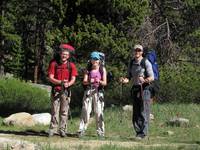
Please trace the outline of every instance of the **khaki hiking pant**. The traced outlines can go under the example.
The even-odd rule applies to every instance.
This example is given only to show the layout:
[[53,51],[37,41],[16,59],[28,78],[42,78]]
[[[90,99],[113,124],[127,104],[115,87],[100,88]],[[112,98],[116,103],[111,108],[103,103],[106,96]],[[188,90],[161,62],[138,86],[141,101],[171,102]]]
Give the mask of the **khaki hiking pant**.
[[89,122],[90,116],[92,109],[92,105],[95,114],[96,124],[96,130],[98,135],[100,136],[104,136],[105,129],[104,128],[103,112],[104,106],[104,98],[103,91],[99,91],[95,89],[87,89],[84,93],[82,108],[81,118],[79,128],[79,132],[83,132],[84,133],[87,128]]
[[[65,94],[60,92],[55,92],[55,94],[52,94],[51,107],[51,115],[50,130],[54,130],[54,132],[65,132],[67,127],[68,117],[68,113],[70,101],[70,98],[71,94],[69,97]],[[59,126],[59,130],[58,128]]]

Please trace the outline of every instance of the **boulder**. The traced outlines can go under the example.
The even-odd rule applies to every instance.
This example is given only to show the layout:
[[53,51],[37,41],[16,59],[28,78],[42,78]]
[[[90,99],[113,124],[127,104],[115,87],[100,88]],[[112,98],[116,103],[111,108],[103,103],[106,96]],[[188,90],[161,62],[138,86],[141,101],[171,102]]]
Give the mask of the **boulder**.
[[166,123],[171,126],[184,127],[188,127],[189,125],[189,119],[183,118],[175,117],[171,119]]
[[51,116],[49,113],[41,113],[39,114],[33,114],[32,116],[36,124],[45,125],[49,125],[50,124]]
[[126,111],[132,111],[133,110],[133,106],[131,105],[125,105],[124,107],[123,105],[123,110]]
[[154,120],[155,118],[153,114],[151,112],[150,114],[150,120]]
[[35,125],[35,122],[31,114],[24,112],[19,112],[21,113],[16,113],[11,115],[3,120],[3,124],[6,125],[22,126],[25,126],[30,127]]
[[167,131],[166,131],[163,133],[170,136],[175,134],[174,133],[174,132],[169,130]]

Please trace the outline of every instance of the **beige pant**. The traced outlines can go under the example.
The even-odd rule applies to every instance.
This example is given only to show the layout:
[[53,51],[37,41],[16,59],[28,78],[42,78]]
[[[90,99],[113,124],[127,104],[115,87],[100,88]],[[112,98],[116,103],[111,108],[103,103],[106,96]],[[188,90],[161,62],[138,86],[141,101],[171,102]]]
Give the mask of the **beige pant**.
[[90,116],[92,110],[92,106],[93,104],[93,109],[95,114],[96,124],[96,128],[97,134],[101,136],[102,135],[104,136],[105,129],[104,128],[103,112],[104,106],[104,101],[103,103],[104,97],[103,92],[98,92],[94,89],[89,89],[84,92],[84,94],[82,108],[81,118],[79,128],[79,132],[85,132],[85,131],[87,128],[89,122]]
[[51,115],[50,130],[54,130],[56,132],[55,130],[58,130],[58,125],[59,127],[59,131],[64,131],[64,133],[67,127],[68,115],[69,106],[70,102],[70,96],[68,97],[64,94],[59,93],[61,92],[55,92],[55,94],[52,94],[51,109]]

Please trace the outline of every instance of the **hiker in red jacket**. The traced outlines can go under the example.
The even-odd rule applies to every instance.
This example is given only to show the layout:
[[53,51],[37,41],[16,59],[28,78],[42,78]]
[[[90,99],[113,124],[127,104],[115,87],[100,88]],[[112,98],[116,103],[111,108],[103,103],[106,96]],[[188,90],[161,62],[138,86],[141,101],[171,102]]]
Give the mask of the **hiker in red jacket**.
[[[60,56],[59,60],[54,59],[50,62],[48,70],[48,74],[49,80],[53,85],[52,88],[51,115],[51,119],[49,131],[49,137],[53,136],[57,132],[56,129],[62,138],[66,136],[66,132],[68,117],[68,111],[70,102],[71,94],[70,88],[75,82],[77,74],[77,70],[75,64],[69,61],[70,55],[72,51],[74,51],[73,47],[67,44],[61,44],[59,48],[60,48]],[[58,128],[57,130],[58,126],[59,124],[59,130]]]

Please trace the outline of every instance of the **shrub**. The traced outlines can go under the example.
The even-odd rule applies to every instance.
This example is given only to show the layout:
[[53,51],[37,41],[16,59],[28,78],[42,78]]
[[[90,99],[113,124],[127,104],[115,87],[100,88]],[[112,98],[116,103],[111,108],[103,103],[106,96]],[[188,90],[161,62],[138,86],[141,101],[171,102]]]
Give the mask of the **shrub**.
[[16,112],[25,111],[31,113],[36,112],[40,112],[49,110],[50,106],[50,102],[48,94],[45,90],[40,89],[36,87],[34,87],[26,83],[26,82],[15,79],[7,79],[1,78],[0,81],[0,113],[5,115]]
[[161,87],[160,91],[159,96],[162,101],[184,102],[189,103],[187,102],[192,102],[199,103],[200,101],[199,90],[200,92],[200,83],[199,76],[200,68],[199,66],[183,62],[182,63],[178,63],[174,65],[169,66],[165,66],[161,68],[160,73],[161,76],[160,81]]

